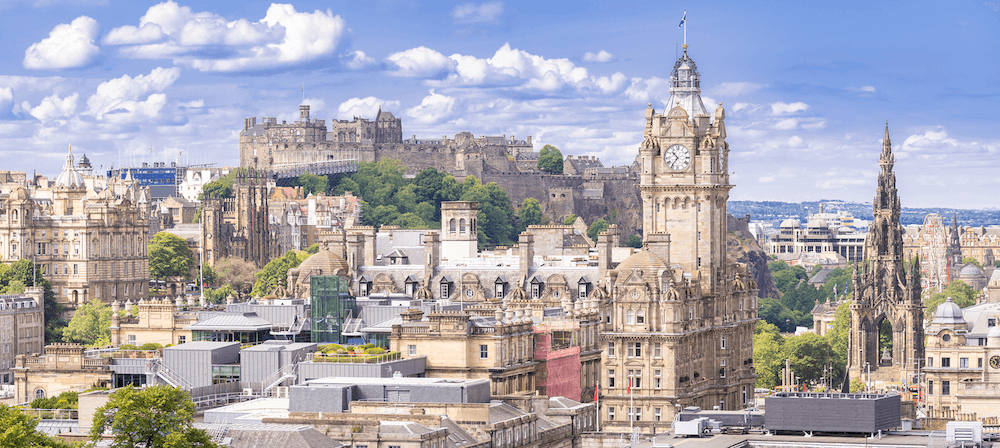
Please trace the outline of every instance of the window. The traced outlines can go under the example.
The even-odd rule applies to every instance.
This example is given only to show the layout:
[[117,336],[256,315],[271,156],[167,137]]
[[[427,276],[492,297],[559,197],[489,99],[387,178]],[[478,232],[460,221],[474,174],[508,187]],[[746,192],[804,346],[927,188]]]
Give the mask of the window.
[[629,412],[628,412],[630,420],[639,421],[641,420],[641,408],[639,407],[629,407]]
[[969,359],[967,358],[960,358],[960,368],[969,368]]
[[613,342],[608,342],[607,351],[609,359],[610,358],[614,358],[615,356],[615,343]]
[[946,357],[943,357],[941,360],[941,367],[950,367],[950,358]]
[[78,266],[79,265],[75,264],[73,266],[73,274],[76,275],[78,274]]
[[615,418],[615,408],[613,407],[609,407],[608,410],[608,419],[609,421],[613,421]]
[[578,298],[581,299],[585,299],[587,295],[587,285],[588,284],[584,283],[579,284]]
[[368,448],[368,445],[366,444],[357,444],[353,446],[356,448]]
[[641,373],[642,373],[641,369],[631,369],[627,371],[631,382],[631,387],[635,389],[641,389]]
[[182,344],[186,343],[186,335],[179,335],[178,338],[178,344]]
[[128,344],[133,345],[137,345],[136,342],[136,335],[132,334],[131,334],[127,336]]
[[726,335],[721,335],[721,349],[726,349],[727,347],[726,341],[727,343]]
[[504,296],[504,285],[501,283],[496,283],[495,286],[495,298],[503,298]]
[[611,389],[615,388],[615,370],[613,369],[608,369],[608,388]]
[[441,282],[441,298],[445,298],[449,297],[449,283],[445,282]]
[[641,309],[637,311],[636,322],[638,324],[644,324],[644,310]]
[[480,355],[480,359],[488,359],[488,345],[484,344],[479,345]]
[[632,358],[640,358],[642,350],[641,347],[642,342],[629,342],[627,346],[627,357]]
[[634,324],[635,318],[635,311],[630,309],[626,311],[626,322],[624,322],[628,325],[630,325]]
[[660,389],[661,387],[661,369],[655,369],[653,370],[654,382],[654,389]]
[[978,358],[978,368],[982,368],[983,366],[983,358]]
[[541,286],[537,283],[533,283],[531,287],[532,294],[532,298],[537,300],[540,296]]
[[45,398],[45,390],[40,388],[35,391],[35,398]]
[[653,344],[653,357],[656,358],[661,358],[661,343],[657,342],[656,342],[654,343]]
[[934,393],[934,381],[930,380],[932,381],[928,381],[928,395],[933,395]]
[[932,357],[928,357],[927,360],[927,367],[934,367],[934,360]]
[[411,356],[416,356],[417,352],[417,348],[415,344],[412,344],[408,345],[408,355]]
[[941,394],[944,395],[950,395],[950,381],[942,381]]
[[654,421],[661,421],[661,408],[657,407],[655,407],[654,410]]

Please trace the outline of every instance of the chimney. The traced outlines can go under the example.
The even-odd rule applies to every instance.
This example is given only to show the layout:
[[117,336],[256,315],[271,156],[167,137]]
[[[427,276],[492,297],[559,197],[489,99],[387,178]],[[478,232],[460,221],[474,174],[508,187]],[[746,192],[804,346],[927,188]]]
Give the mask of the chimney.
[[428,279],[433,278],[436,269],[440,262],[440,246],[441,246],[439,233],[431,231],[424,234],[423,237],[424,251],[425,257],[424,264],[425,268],[424,273],[424,277]]
[[533,246],[533,234],[526,232],[524,232],[519,235],[519,279],[525,279],[525,282],[532,266],[534,257]]
[[645,249],[658,256],[665,262],[669,264],[670,260],[670,236],[666,233],[652,233],[647,236],[645,243]]
[[598,251],[598,267],[599,271],[598,275],[598,279],[602,279],[606,277],[607,272],[611,269],[612,264],[613,240],[612,230],[610,227],[598,235],[597,249]]

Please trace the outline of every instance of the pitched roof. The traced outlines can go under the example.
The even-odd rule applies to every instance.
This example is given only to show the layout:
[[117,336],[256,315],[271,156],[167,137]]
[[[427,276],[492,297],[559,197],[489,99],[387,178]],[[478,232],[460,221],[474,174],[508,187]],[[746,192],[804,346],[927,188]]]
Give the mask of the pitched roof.
[[259,331],[271,328],[271,323],[265,319],[260,317],[254,312],[247,312],[245,313],[221,313],[215,316],[188,326],[183,329],[187,330],[208,331]]

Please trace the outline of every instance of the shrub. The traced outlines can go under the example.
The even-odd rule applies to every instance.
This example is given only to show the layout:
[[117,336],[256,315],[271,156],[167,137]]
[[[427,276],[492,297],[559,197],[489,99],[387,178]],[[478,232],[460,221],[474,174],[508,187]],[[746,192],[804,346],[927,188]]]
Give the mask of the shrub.
[[150,351],[159,350],[163,348],[164,347],[160,344],[156,343],[146,343],[139,347],[140,350]]
[[385,350],[381,348],[377,347],[370,347],[365,349],[365,353],[368,354],[373,355],[377,355],[385,353]]
[[349,352],[353,352],[357,349],[353,346],[347,346],[346,349]]
[[347,354],[347,351],[343,349],[340,349],[335,352],[340,355]]
[[130,344],[124,344],[119,347],[119,350],[137,350],[141,349],[138,346]]
[[360,346],[363,349],[367,349],[376,347],[376,345],[371,343],[367,343]]

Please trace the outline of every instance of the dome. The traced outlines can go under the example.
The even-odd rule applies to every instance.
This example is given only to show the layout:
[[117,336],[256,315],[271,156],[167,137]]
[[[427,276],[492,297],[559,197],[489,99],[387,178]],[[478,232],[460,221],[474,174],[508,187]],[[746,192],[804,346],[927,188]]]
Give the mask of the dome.
[[74,166],[74,159],[70,149],[66,157],[66,163],[62,172],[56,177],[55,184],[56,186],[73,187],[84,186],[84,177],[78,172],[77,172]]
[[814,218],[809,220],[807,226],[810,228],[829,228],[827,221],[821,218]]
[[945,302],[938,306],[932,324],[947,325],[966,325],[961,308],[955,303],[951,297],[948,297]]
[[647,274],[657,275],[660,270],[668,268],[668,264],[659,257],[648,250],[642,250],[627,258],[619,264],[615,271],[626,274],[632,271],[637,270],[641,271]]
[[959,276],[964,277],[971,277],[969,276],[979,277],[983,275],[982,271],[974,264],[970,264],[963,267],[960,271]]
[[797,228],[795,229],[801,228],[801,224],[799,220],[790,218],[785,220],[780,224],[780,228]]
[[300,279],[305,278],[307,283],[310,276],[321,275],[346,275],[349,270],[349,266],[344,259],[325,248],[321,248],[317,253],[309,257],[298,266],[299,271],[301,275]]

